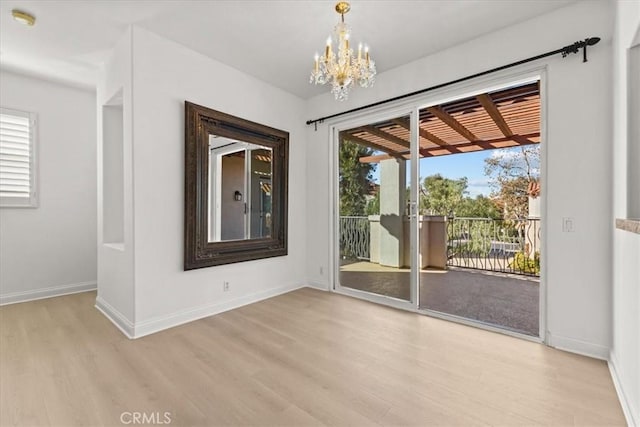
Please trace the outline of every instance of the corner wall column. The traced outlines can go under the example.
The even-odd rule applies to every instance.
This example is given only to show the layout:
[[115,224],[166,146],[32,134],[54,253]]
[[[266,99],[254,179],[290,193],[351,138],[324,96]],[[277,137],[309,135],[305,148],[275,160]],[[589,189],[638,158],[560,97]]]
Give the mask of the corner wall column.
[[398,159],[388,159],[380,162],[380,238],[379,242],[380,254],[380,264],[392,267],[402,267],[404,258],[404,241],[403,219],[406,202],[406,161]]

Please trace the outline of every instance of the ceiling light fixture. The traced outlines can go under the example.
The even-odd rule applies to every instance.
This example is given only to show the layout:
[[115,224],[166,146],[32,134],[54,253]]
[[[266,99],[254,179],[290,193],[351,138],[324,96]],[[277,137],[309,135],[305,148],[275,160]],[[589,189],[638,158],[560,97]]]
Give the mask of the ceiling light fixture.
[[328,37],[324,55],[320,56],[316,53],[314,68],[311,74],[310,83],[319,84],[331,83],[332,87],[331,91],[337,100],[343,101],[347,99],[350,88],[356,82],[363,88],[369,87],[373,85],[376,73],[375,63],[370,57],[368,46],[359,43],[357,57],[354,57],[354,53],[350,46],[350,28],[344,21],[344,15],[349,12],[351,5],[347,2],[338,2],[335,7],[336,12],[341,15],[341,21],[334,27],[334,32],[337,37],[337,56],[332,50],[332,38]]
[[23,11],[18,10],[13,8],[12,13],[13,19],[20,23],[25,25],[32,26],[35,24],[35,17],[32,15]]

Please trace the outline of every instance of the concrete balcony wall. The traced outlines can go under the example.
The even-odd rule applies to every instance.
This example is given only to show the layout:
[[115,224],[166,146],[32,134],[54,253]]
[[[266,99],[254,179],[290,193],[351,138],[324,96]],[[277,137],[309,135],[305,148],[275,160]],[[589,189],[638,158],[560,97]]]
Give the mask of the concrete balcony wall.
[[[419,216],[419,232],[420,270],[428,267],[445,269],[447,260],[447,245],[446,220],[444,216]],[[410,218],[404,217],[404,245],[405,249],[404,266],[410,266]]]
[[[419,216],[420,242],[420,269],[429,267],[446,269],[447,254],[446,236],[446,220],[444,216]],[[384,249],[381,244],[381,234],[384,233],[384,225],[380,220],[380,215],[369,216],[370,226],[370,262],[386,265],[382,260],[381,253]],[[401,257],[402,261],[400,267],[410,267],[410,218],[403,215],[401,224],[402,244],[403,252]]]

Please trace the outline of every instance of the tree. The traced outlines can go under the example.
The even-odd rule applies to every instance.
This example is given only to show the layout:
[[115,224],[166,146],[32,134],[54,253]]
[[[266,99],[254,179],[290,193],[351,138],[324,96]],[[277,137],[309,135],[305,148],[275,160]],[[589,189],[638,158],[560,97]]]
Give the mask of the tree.
[[508,149],[496,150],[493,155],[485,159],[485,174],[491,178],[489,182],[492,189],[492,195],[503,210],[504,219],[514,219],[526,217],[528,213],[528,197],[527,190],[530,183],[539,180],[540,166],[540,148],[538,144]]
[[420,212],[424,214],[441,215],[446,215],[452,211],[456,211],[461,205],[466,195],[468,182],[467,178],[453,179],[442,177],[439,173],[425,177],[421,188],[420,205]]
[[361,163],[359,159],[365,156],[369,156],[373,154],[373,150],[367,147],[345,140],[343,140],[339,146],[339,181],[340,203],[340,216],[361,216],[366,214],[367,196],[372,183],[372,174],[375,169],[376,165],[371,163]]
[[378,189],[373,197],[368,200],[366,207],[366,214],[369,215],[380,215],[380,192],[379,187]]
[[528,217],[528,195],[527,190],[529,181],[526,177],[522,176],[503,181],[502,185],[496,195],[496,202],[500,207],[503,213],[503,217],[506,219],[520,219]]
[[502,212],[500,208],[493,199],[486,197],[482,195],[478,195],[475,199],[469,197],[465,197],[455,212],[456,217],[479,218],[485,218],[498,219],[502,218]]

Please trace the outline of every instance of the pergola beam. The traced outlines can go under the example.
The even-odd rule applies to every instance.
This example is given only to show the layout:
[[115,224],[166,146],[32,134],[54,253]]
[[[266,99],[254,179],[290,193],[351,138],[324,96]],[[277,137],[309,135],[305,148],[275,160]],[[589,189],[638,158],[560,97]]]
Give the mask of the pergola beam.
[[[424,138],[441,147],[448,149],[452,153],[458,153],[461,151],[456,148],[450,145],[445,141],[423,128],[419,127],[419,135]],[[393,119],[392,122],[410,131],[410,125],[407,120],[401,119]]]
[[439,106],[433,106],[431,107],[427,107],[427,109],[431,114],[439,119],[452,129],[471,142],[480,140],[472,132],[459,122],[452,116],[447,113]]
[[340,132],[340,140],[342,141],[347,140],[358,144],[366,147],[373,148],[377,150],[382,151],[386,153],[386,158],[404,158],[399,153],[392,150],[387,147],[377,144],[371,142],[354,135],[350,133],[344,132]]
[[410,147],[410,141],[403,139],[392,134],[377,128],[369,125],[370,126],[363,126],[357,130],[363,131],[387,140],[395,144],[408,148]]
[[[538,142],[531,141],[529,138],[539,137],[540,133],[538,132],[522,135],[514,135],[510,137],[505,137],[488,140],[465,143],[456,145],[456,148],[478,147],[484,149],[496,149],[502,147],[496,147],[492,144],[509,141],[516,142],[516,146],[538,144]],[[373,156],[366,156],[359,159],[360,163],[376,163],[382,160],[393,158],[388,155],[375,155]],[[446,147],[432,147],[419,150],[422,157],[431,157],[435,155],[431,152],[446,149]],[[405,159],[410,158],[410,152],[406,151],[405,152],[397,153],[393,157],[401,157]]]
[[521,145],[528,145],[535,144],[537,143],[530,140],[526,137],[521,135],[513,135],[510,137]]
[[475,97],[478,101],[484,108],[491,118],[495,123],[503,134],[507,137],[513,136],[514,134],[490,96],[486,94],[481,94]]

